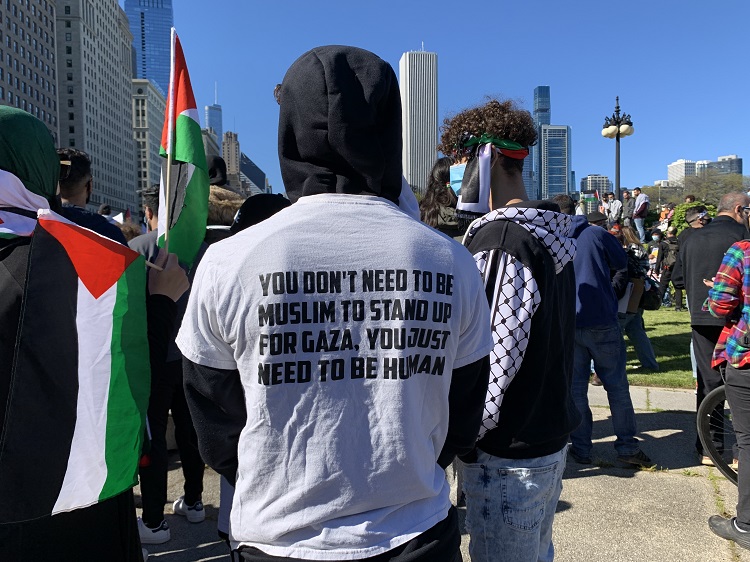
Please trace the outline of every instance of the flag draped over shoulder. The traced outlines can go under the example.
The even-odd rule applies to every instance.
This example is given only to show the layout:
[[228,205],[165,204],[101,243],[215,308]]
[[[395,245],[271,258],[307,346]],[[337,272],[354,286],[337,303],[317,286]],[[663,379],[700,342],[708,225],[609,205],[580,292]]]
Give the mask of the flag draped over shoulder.
[[86,507],[115,496],[136,484],[150,385],[150,372],[146,317],[146,272],[143,257],[130,249],[71,222],[46,209],[40,211],[29,249],[29,263],[14,361],[6,422],[0,445],[0,523],[24,521]]
[[[169,91],[160,152],[166,159],[162,167],[158,230],[160,248],[167,243],[169,252],[177,254],[179,262],[191,267],[205,237],[208,209],[209,179],[197,108],[184,56],[179,39],[172,29],[172,60]],[[169,171],[169,189],[167,189],[168,167]],[[169,232],[165,243],[165,234],[168,228]]]

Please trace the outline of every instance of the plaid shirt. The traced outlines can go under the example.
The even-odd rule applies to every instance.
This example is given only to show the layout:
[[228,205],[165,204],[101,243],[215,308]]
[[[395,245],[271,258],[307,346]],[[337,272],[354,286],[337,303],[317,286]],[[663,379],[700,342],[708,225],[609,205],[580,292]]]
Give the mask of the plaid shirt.
[[714,368],[726,362],[736,368],[742,368],[750,364],[750,334],[747,329],[750,322],[750,240],[743,240],[735,243],[728,249],[714,280],[713,288],[709,290],[708,298],[704,306],[713,316],[726,319],[727,323],[723,329],[714,351],[712,364]]

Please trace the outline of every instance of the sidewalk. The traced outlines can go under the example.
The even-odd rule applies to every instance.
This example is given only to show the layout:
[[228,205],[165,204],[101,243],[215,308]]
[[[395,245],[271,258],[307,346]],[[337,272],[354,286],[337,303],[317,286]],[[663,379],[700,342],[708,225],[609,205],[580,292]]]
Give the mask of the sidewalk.
[[[692,391],[631,387],[642,447],[658,466],[653,471],[616,468],[612,431],[605,391],[600,387],[590,387],[589,396],[594,416],[594,465],[583,466],[569,461],[565,473],[562,493],[554,526],[555,560],[559,562],[591,562],[605,560],[609,562],[656,562],[669,561],[692,562],[750,562],[750,552],[713,535],[707,527],[707,518],[723,509],[734,515],[738,490],[714,469],[700,466],[694,453],[695,427],[695,396]],[[192,525],[183,518],[171,514],[171,503],[166,509],[173,539],[165,545],[147,546],[153,562],[229,561],[226,546],[218,540],[215,526],[218,513],[218,476],[210,470],[206,472],[204,501],[208,518],[204,523]],[[169,475],[169,502],[181,495],[182,475],[174,454]],[[468,535],[464,534],[462,546],[464,560],[468,562]]]

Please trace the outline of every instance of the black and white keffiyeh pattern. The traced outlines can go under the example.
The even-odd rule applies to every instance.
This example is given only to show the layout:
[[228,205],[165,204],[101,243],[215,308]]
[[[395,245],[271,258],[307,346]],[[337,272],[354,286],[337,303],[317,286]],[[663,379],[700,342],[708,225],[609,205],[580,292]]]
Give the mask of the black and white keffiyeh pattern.
[[[529,340],[532,319],[541,302],[538,286],[531,270],[514,257],[500,249],[481,251],[473,256],[485,283],[485,288],[494,281],[490,306],[494,346],[490,356],[491,372],[479,439],[498,425],[500,409],[506,391],[521,366]],[[572,236],[574,228],[571,216],[543,209],[509,207],[495,210],[472,223],[467,232],[464,243],[468,242],[481,227],[494,220],[509,220],[520,225],[541,241],[554,260],[557,274],[575,257],[576,243]]]
[[575,255],[576,243],[572,236],[574,225],[571,216],[565,214],[543,209],[516,207],[506,207],[494,210],[473,222],[468,229],[464,239],[464,245],[468,245],[468,242],[481,227],[490,222],[498,220],[506,220],[514,222],[529,231],[546,246],[555,263],[556,273],[560,272],[568,261],[572,260]]
[[485,409],[479,434],[479,440],[488,431],[498,425],[499,411],[505,392],[521,365],[529,339],[532,318],[540,303],[540,296],[537,283],[534,279],[531,270],[514,257],[500,250],[493,250],[480,253],[474,256],[479,270],[485,280],[485,287],[489,280],[488,271],[493,270],[492,262],[497,261],[497,274],[492,301],[491,318],[494,345],[490,355],[490,379],[485,404]]

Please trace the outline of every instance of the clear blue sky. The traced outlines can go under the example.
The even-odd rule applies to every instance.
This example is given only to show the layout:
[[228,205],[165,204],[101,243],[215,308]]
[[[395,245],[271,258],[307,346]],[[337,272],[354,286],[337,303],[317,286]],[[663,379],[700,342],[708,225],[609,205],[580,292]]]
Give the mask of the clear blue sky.
[[750,172],[748,146],[748,92],[747,27],[750,5],[745,0],[704,2],[693,0],[633,0],[615,3],[605,0],[489,2],[466,3],[408,0],[302,2],[293,0],[275,2],[175,0],[175,26],[182,42],[201,115],[203,106],[213,102],[215,81],[219,82],[219,103],[223,106],[224,129],[238,132],[242,149],[267,173],[276,193],[283,190],[277,155],[277,128],[278,108],[271,92],[292,62],[307,49],[324,44],[348,44],[374,51],[397,70],[402,52],[421,49],[437,52],[439,118],[482,101],[485,94],[514,99],[531,111],[535,85],[551,86],[552,124],[572,126],[572,160],[577,179],[597,172],[614,178],[615,141],[601,137],[602,120],[614,111],[615,96],[619,95],[622,110],[632,115],[636,134],[622,140],[622,187],[646,185],[667,177],[666,165],[680,158],[715,160],[719,155],[738,154]]

